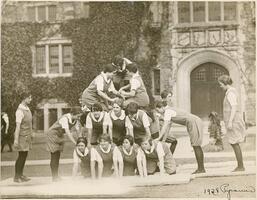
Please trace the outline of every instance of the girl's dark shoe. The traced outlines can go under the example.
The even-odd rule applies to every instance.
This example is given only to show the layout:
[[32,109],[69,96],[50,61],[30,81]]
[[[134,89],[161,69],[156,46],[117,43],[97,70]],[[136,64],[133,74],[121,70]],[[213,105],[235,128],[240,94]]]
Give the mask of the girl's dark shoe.
[[245,171],[245,168],[243,167],[236,167],[232,172]]
[[58,176],[59,177],[53,177],[52,181],[54,182],[58,182],[62,180],[62,178]]
[[22,182],[26,182],[32,180],[26,176],[22,175],[20,178]]
[[194,174],[205,173],[206,172],[205,169],[198,169],[191,174]]
[[23,182],[21,179],[21,178],[14,177],[13,181],[17,183],[19,183]]

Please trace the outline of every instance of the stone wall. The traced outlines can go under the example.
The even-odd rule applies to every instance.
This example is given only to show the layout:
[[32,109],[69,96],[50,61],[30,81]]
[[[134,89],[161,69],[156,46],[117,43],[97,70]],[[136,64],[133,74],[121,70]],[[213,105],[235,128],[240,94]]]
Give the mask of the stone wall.
[[27,7],[34,6],[40,6],[55,5],[57,6],[56,15],[56,21],[54,22],[60,22],[65,20],[77,18],[88,17],[88,15],[84,12],[89,12],[91,11],[85,9],[83,2],[56,2],[52,1],[40,2],[32,2],[34,1],[22,2],[11,1],[7,3],[6,3],[3,9],[2,14],[2,23],[24,22],[28,21],[27,12]]
[[[201,27],[179,27],[175,25],[176,11],[176,3],[172,2],[165,6],[168,10],[169,15],[168,20],[162,19],[161,39],[160,48],[160,54],[158,58],[158,64],[161,69],[161,90],[166,89],[173,89],[175,104],[179,104],[177,95],[178,95],[177,87],[183,90],[187,90],[191,88],[184,88],[184,85],[177,85],[177,73],[181,62],[186,58],[198,52],[216,52],[222,56],[216,58],[216,59],[224,57],[223,62],[216,60],[216,64],[220,64],[229,69],[230,73],[234,74],[234,85],[238,90],[240,97],[239,102],[241,110],[245,115],[246,121],[250,124],[255,124],[255,43],[255,17],[254,4],[249,2],[242,2],[238,4],[240,16],[238,22],[239,23],[223,25],[220,23],[215,24],[210,27],[204,25]],[[187,35],[180,35],[178,34],[189,31],[188,40],[179,41],[180,37],[187,37]],[[219,43],[213,43],[212,36],[218,36],[220,33]],[[191,35],[195,32],[199,31],[198,41],[193,40],[191,39],[198,35]],[[205,53],[204,56],[215,55],[212,53]],[[211,30],[213,29],[220,30],[219,33]],[[201,55],[197,57],[201,59]],[[165,13],[165,8],[162,12]]]
[[242,44],[243,50],[242,55],[245,67],[245,70],[243,76],[244,83],[245,87],[246,95],[245,109],[246,115],[246,121],[251,124],[256,124],[256,100],[255,96],[256,92],[256,42],[255,32],[256,30],[255,17],[255,3],[253,2],[247,2],[249,3],[243,2],[245,3],[241,3],[241,16],[240,16],[242,21],[241,26],[241,30],[244,37],[243,38]]

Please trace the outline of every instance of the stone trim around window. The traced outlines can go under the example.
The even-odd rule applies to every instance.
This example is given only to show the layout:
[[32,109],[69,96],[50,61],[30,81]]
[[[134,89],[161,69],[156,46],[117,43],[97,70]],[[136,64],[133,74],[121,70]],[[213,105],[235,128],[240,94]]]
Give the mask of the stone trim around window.
[[[44,2],[42,3],[38,2],[37,4],[27,5],[26,8],[26,13],[27,11],[26,15],[27,15],[26,17],[27,21],[32,21],[41,22],[46,21],[54,23],[57,21],[57,10],[58,8],[57,3],[50,3]],[[51,6],[55,6],[56,8],[55,13],[56,11],[55,15],[55,19],[54,20],[50,20],[49,17],[49,7]],[[45,7],[45,20],[39,20],[39,7]],[[28,15],[29,15],[29,8],[34,8],[35,10],[35,19],[30,19]]]
[[[32,76],[35,77],[47,77],[51,78],[62,77],[70,77],[72,76],[72,72],[68,72],[64,73],[63,70],[64,67],[63,62],[64,61],[63,54],[63,47],[67,45],[72,47],[72,42],[71,40],[63,39],[41,39],[43,40],[37,42],[34,46],[31,46],[32,56],[32,64],[33,72]],[[58,46],[58,59],[59,73],[50,73],[50,46],[53,45]],[[37,70],[37,55],[36,48],[39,47],[43,47],[44,49],[44,57],[43,64],[45,67],[45,72],[38,73]],[[72,69],[73,61],[73,57],[72,48],[71,50],[71,67]]]
[[43,117],[44,115],[44,131],[47,131],[49,128],[50,127],[49,122],[49,109],[56,109],[57,111],[57,119],[59,119],[64,113],[63,114],[63,109],[68,109],[72,108],[66,103],[62,102],[58,102],[54,103],[46,103],[43,105],[38,105],[37,109],[42,109],[44,114]]
[[[185,22],[181,23],[179,22],[178,3],[180,2],[175,2],[175,10],[174,8],[175,14],[175,24],[174,28],[186,28],[184,27],[192,28],[196,27],[213,26],[232,25],[239,25],[239,15],[240,17],[239,10],[239,3],[235,1],[234,1],[236,4],[236,18],[235,20],[227,21],[224,20],[224,2],[220,2],[221,14],[221,20],[215,21],[209,21],[209,12],[208,1],[204,1],[205,3],[205,21],[201,22],[194,22],[193,19],[193,5],[194,1],[190,1],[189,16],[190,17],[189,22]],[[218,2],[220,1],[216,1],[214,2]]]

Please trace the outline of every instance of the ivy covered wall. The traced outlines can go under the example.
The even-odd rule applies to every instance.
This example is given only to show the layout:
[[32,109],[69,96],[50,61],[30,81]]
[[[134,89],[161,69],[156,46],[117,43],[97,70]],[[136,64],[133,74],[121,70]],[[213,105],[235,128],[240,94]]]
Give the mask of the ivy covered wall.
[[[11,123],[15,123],[15,111],[20,101],[19,95],[22,90],[26,88],[31,91],[33,98],[31,107],[33,111],[38,103],[45,99],[56,98],[64,101],[72,105],[78,104],[78,99],[79,95],[102,69],[103,64],[109,63],[116,54],[121,54],[135,61],[135,53],[139,43],[139,38],[145,31],[141,28],[143,16],[147,14],[147,3],[137,2],[96,3],[90,3],[90,17],[87,19],[75,19],[62,23],[59,30],[62,36],[72,40],[73,58],[73,76],[68,78],[32,78],[32,54],[31,47],[38,41],[45,36],[45,30],[53,25],[46,23],[33,23],[23,22],[8,24],[2,24],[1,56],[2,74],[2,82],[1,86],[2,94],[1,108],[10,114]],[[149,69],[151,62],[147,58],[139,61],[141,71],[146,82],[149,94],[151,97],[151,76]]]

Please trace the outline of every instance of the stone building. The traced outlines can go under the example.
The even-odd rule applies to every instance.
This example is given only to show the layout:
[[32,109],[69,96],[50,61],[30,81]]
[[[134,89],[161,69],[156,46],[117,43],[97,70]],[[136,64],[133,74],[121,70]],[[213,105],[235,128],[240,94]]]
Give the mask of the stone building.
[[[224,97],[224,92],[218,87],[217,78],[223,74],[228,74],[232,77],[234,86],[239,93],[239,101],[241,111],[244,115],[246,122],[255,124],[255,72],[255,3],[253,2],[191,2],[152,2],[149,8],[152,14],[150,18],[147,19],[152,28],[159,29],[161,36],[159,52],[155,52],[157,59],[157,63],[154,73],[156,73],[155,77],[160,78],[160,90],[172,88],[175,100],[174,104],[195,114],[205,119],[211,111],[216,111],[222,115],[222,101]],[[138,54],[139,60],[146,55]],[[142,40],[143,45],[147,40]],[[159,90],[154,93],[159,95]],[[146,48],[145,51],[151,51]],[[159,82],[155,80],[152,82]]]
[[[173,1],[159,2],[147,2],[147,11],[141,27],[148,26],[160,36],[157,51],[149,48],[149,39],[141,33],[137,52],[135,52],[135,60],[149,59],[152,55],[156,61],[152,67],[152,92],[157,99],[163,89],[172,89],[175,100],[174,104],[199,116],[206,120],[209,112],[216,111],[222,115],[222,101],[225,93],[218,87],[217,78],[223,74],[228,74],[232,77],[235,87],[239,93],[240,110],[249,124],[255,124],[255,68],[255,3],[250,1],[246,2],[209,2],[205,1],[197,2],[187,1],[179,2]],[[65,38],[56,31],[62,23],[69,19],[86,18],[90,17],[90,2],[61,2],[55,1],[43,2],[19,2],[11,1],[3,5],[2,23],[21,22],[48,22],[53,25],[46,32],[44,37],[31,48],[33,77],[67,77],[72,76],[72,42],[69,38]],[[67,106],[66,102],[60,102],[55,99],[45,99],[38,106],[37,129],[46,130],[62,114],[66,112]]]
[[[2,23],[20,23],[25,22],[34,23],[50,23],[49,27],[45,29],[41,39],[35,45],[31,46],[32,64],[32,76],[36,78],[45,77],[51,78],[66,77],[72,77],[73,60],[72,41],[68,38],[63,37],[59,32],[60,25],[66,21],[73,19],[88,18],[90,11],[89,2],[72,2],[44,1],[6,1],[2,6]],[[34,128],[38,130],[46,130],[63,114],[69,111],[69,105],[65,102],[61,100],[53,98],[54,99],[44,99],[37,105],[36,115],[34,115]]]

